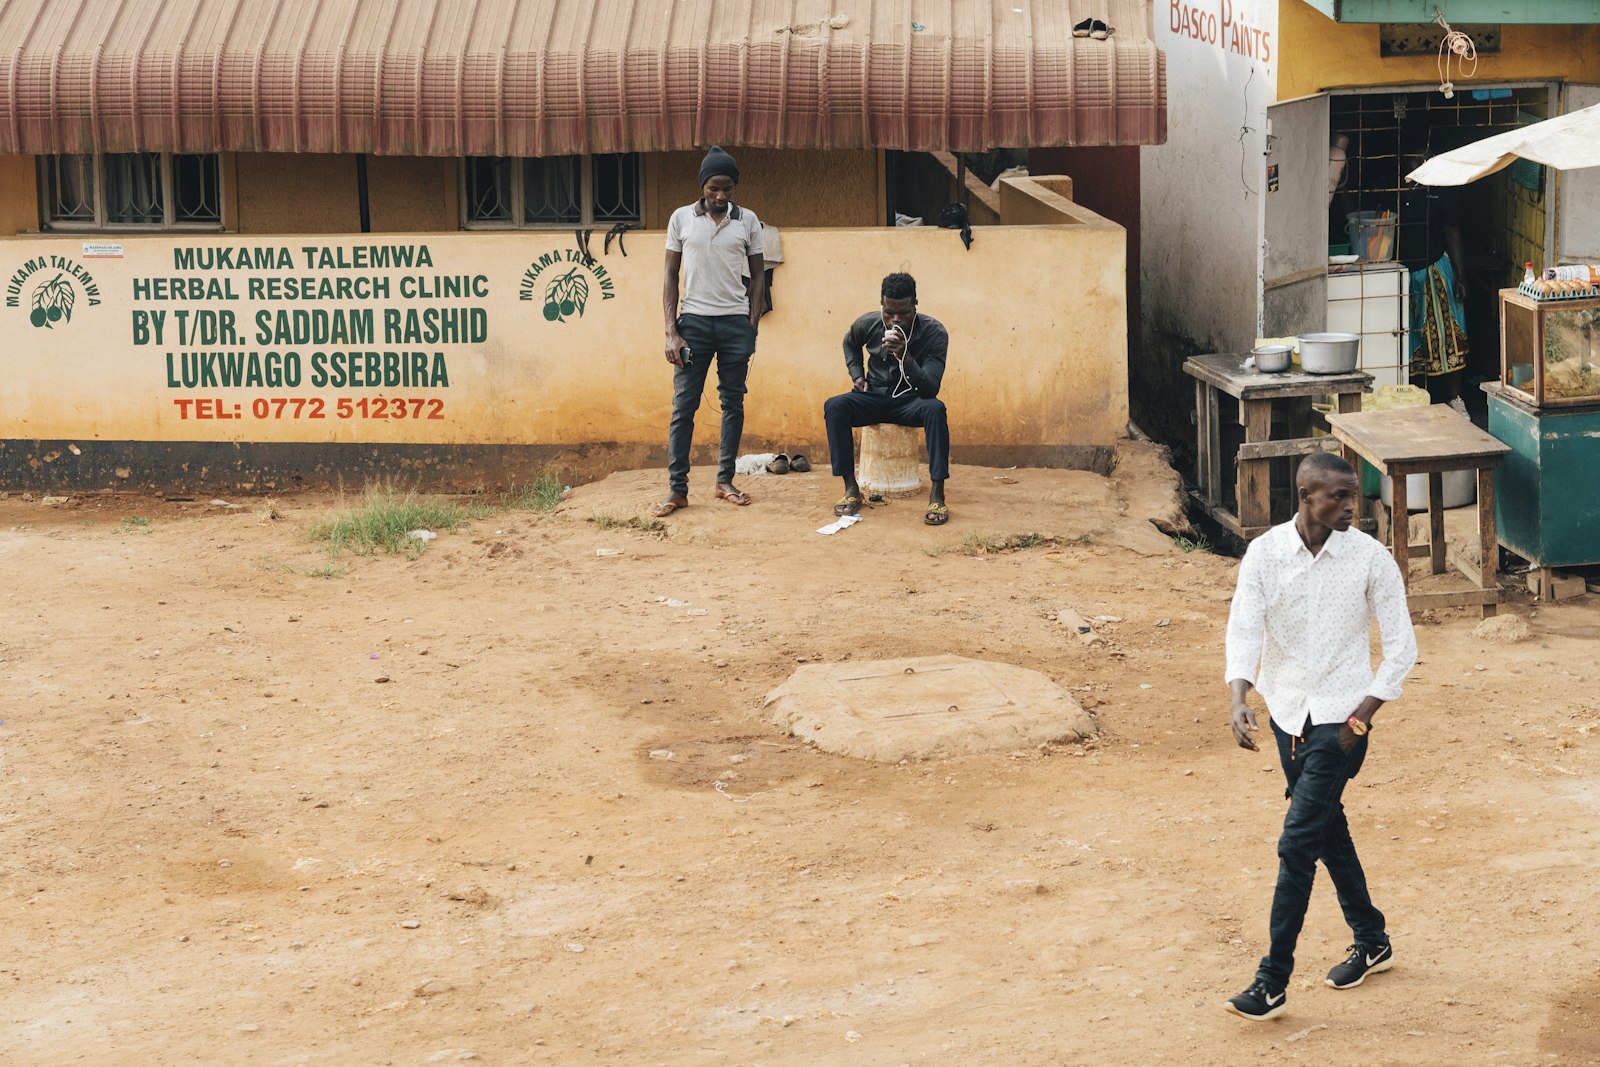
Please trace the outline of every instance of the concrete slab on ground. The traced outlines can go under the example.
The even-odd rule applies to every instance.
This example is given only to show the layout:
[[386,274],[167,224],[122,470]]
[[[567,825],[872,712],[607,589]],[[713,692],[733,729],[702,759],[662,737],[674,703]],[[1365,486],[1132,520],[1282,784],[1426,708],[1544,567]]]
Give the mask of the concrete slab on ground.
[[764,707],[771,723],[827,751],[874,761],[921,760],[1078,741],[1095,733],[1094,720],[1064,688],[1039,672],[1004,663],[949,656],[803,665],[785,682],[768,693]]

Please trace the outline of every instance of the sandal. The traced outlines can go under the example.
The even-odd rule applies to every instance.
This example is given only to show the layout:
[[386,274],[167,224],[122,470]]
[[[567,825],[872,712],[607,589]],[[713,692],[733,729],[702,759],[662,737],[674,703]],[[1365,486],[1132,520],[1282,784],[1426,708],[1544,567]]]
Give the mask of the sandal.
[[949,510],[945,503],[930,503],[924,515],[924,521],[926,525],[935,526],[941,526],[947,523],[949,519]]
[[654,504],[650,510],[652,516],[658,518],[664,518],[689,506],[687,501],[680,503],[671,499],[667,499]]
[[793,466],[788,456],[784,454],[778,454],[773,460],[766,465],[766,471],[772,474],[781,475],[789,472]]
[[804,473],[811,471],[811,466],[808,459],[802,454],[796,454],[789,458],[789,471],[794,472]]
[[857,515],[864,500],[857,494],[847,494],[834,506],[833,511],[836,516]]
[[1072,33],[1074,37],[1083,38],[1089,37],[1094,21],[1092,18],[1087,18],[1072,27]]
[[1115,32],[1113,28],[1099,20],[1094,20],[1089,35],[1092,39],[1105,41],[1109,36]]
[[726,501],[737,506],[748,506],[752,501],[752,496],[727,484],[719,484],[715,490],[715,497]]

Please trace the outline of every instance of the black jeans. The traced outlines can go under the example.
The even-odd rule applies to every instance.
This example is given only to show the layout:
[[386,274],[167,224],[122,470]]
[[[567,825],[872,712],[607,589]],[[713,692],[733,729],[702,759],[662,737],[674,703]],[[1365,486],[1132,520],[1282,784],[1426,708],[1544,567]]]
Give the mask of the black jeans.
[[685,314],[678,318],[677,329],[691,352],[687,365],[675,367],[673,407],[668,438],[670,492],[687,494],[695,414],[701,402],[707,376],[713,358],[716,362],[721,416],[720,450],[717,483],[732,483],[744,424],[744,400],[749,361],[755,350],[756,331],[746,315],[704,316]]
[[946,407],[938,398],[922,398],[910,393],[895,400],[888,392],[851,392],[833,396],[824,403],[824,416],[833,474],[842,477],[854,458],[852,430],[856,427],[883,423],[924,427],[930,480],[943,481],[949,477],[949,434]]
[[1359,738],[1347,754],[1338,743],[1342,723],[1306,726],[1303,738],[1291,736],[1272,724],[1286,778],[1289,804],[1278,846],[1280,867],[1271,910],[1269,954],[1262,959],[1256,975],[1278,990],[1286,988],[1293,969],[1294,952],[1308,906],[1317,860],[1321,860],[1334,884],[1341,909],[1357,943],[1371,946],[1387,944],[1384,915],[1371,902],[1365,876],[1351,838],[1342,800],[1343,788],[1359,772],[1367,750],[1367,738]]

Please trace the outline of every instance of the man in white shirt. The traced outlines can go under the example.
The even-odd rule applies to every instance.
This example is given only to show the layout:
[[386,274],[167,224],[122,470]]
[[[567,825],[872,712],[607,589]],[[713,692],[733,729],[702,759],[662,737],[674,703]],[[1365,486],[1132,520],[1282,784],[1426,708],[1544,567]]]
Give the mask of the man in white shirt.
[[[1381,543],[1351,526],[1360,482],[1349,464],[1330,453],[1315,453],[1303,460],[1296,479],[1299,507],[1295,520],[1274,527],[1251,544],[1240,566],[1227,632],[1226,677],[1232,691],[1232,733],[1241,747],[1256,751],[1257,719],[1246,698],[1253,685],[1265,700],[1287,782],[1289,804],[1278,846],[1280,866],[1270,917],[1270,948],[1249,988],[1224,1004],[1228,1011],[1253,1020],[1271,1019],[1284,1011],[1296,943],[1306,915],[1317,860],[1326,866],[1355,941],[1348,958],[1328,972],[1327,985],[1342,989],[1360,985],[1367,975],[1389,969],[1393,956],[1382,913],[1373,905],[1340,799],[1346,783],[1358,773],[1366,753],[1373,716],[1384,703],[1401,697],[1401,683],[1416,661],[1417,651],[1399,568]],[[1369,629],[1375,618],[1380,626],[1383,660],[1375,676],[1370,665]]]
[[[706,155],[699,171],[702,198],[673,212],[667,228],[664,289],[667,361],[674,366],[674,398],[668,438],[670,494],[651,509],[660,518],[686,507],[694,422],[711,363],[716,362],[722,418],[715,496],[738,506],[748,505],[752,498],[732,484],[744,420],[744,401],[749,362],[755,350],[758,324],[766,303],[763,228],[755,213],[731,200],[740,172],[732,156],[715,145]],[[683,276],[680,304],[680,268]]]

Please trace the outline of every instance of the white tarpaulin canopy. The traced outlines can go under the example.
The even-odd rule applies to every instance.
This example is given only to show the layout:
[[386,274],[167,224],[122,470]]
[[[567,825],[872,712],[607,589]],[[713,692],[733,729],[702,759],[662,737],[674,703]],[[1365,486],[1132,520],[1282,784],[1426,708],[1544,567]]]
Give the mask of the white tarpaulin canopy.
[[1600,104],[1557,117],[1510,130],[1435,156],[1409,174],[1407,178],[1420,184],[1439,186],[1460,186],[1500,170],[1521,158],[1562,170],[1600,167]]

